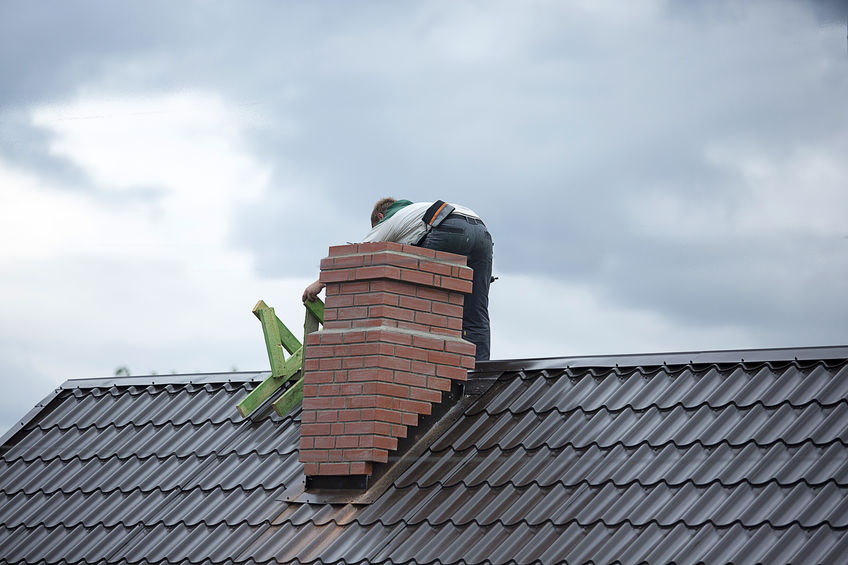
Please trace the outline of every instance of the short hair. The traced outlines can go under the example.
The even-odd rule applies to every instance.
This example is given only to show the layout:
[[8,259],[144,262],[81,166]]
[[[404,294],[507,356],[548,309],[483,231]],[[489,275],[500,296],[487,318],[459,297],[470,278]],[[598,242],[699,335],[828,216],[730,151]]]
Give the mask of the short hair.
[[373,228],[380,220],[377,214],[385,214],[386,210],[395,202],[395,199],[390,197],[386,197],[377,201],[372,211],[370,219]]

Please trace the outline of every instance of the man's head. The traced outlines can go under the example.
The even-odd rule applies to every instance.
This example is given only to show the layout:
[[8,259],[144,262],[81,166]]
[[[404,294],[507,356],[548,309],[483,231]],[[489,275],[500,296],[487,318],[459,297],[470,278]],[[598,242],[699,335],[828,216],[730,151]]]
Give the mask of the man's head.
[[371,215],[371,222],[372,228],[385,217],[386,210],[395,202],[395,198],[387,197],[378,200],[373,209]]

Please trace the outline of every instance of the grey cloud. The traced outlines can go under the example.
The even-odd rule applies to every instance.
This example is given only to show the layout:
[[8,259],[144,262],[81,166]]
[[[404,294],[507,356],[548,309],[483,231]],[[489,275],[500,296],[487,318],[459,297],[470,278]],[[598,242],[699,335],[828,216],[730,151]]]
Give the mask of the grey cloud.
[[[620,22],[581,13],[555,2],[516,12],[505,2],[475,13],[473,4],[415,5],[393,3],[345,4],[266,3],[133,6],[78,3],[37,33],[57,36],[33,54],[33,62],[54,73],[45,81],[8,56],[2,63],[21,79],[10,97],[18,103],[54,99],[90,83],[116,91],[211,88],[236,105],[249,105],[264,121],[248,138],[255,155],[272,166],[271,193],[263,203],[239,209],[232,240],[256,254],[258,268],[266,275],[303,275],[314,271],[328,244],[343,242],[363,234],[372,201],[386,194],[420,200],[442,197],[469,205],[485,217],[496,242],[496,267],[503,273],[541,274],[594,287],[613,303],[650,308],[678,322],[751,324],[763,331],[795,321],[827,329],[804,335],[844,336],[844,308],[832,305],[839,294],[827,277],[845,271],[845,253],[812,235],[771,234],[728,242],[706,234],[695,242],[643,235],[634,225],[629,203],[646,194],[660,194],[698,206],[719,202],[729,210],[739,205],[742,187],[733,174],[708,160],[709,148],[733,143],[755,147],[769,159],[782,160],[799,150],[828,144],[848,127],[843,101],[848,98],[844,29],[838,26],[845,2],[676,2],[669,2],[657,18]],[[5,47],[44,23],[32,14],[22,18]],[[818,274],[805,288],[792,281],[798,269]],[[834,267],[831,272],[813,259],[823,253]],[[803,335],[788,326],[783,335]],[[807,294],[796,302],[785,297]]]

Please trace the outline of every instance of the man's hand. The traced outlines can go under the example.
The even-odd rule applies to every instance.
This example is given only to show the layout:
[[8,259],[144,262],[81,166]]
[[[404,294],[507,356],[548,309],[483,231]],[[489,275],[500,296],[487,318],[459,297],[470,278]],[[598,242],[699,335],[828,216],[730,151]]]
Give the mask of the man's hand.
[[302,301],[307,301],[307,300],[311,302],[316,300],[320,292],[324,289],[325,285],[318,280],[307,286],[304,292],[302,297]]

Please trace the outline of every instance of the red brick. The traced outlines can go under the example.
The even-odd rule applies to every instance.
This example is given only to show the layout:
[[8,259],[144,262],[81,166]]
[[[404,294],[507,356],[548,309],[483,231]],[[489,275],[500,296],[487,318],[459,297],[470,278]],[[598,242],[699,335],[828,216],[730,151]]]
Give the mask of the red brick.
[[437,351],[443,351],[444,347],[444,340],[432,337],[418,336],[413,336],[412,346],[415,347]]
[[448,327],[448,319],[446,316],[434,314],[426,312],[416,312],[414,321],[432,327]]
[[[349,344],[352,343],[358,343],[362,342],[366,340],[366,331],[362,330],[347,332],[343,337],[343,343]],[[337,348],[336,355],[342,355],[347,353],[340,353]]]
[[427,387],[434,390],[445,391],[449,391],[451,388],[451,382],[449,378],[433,377],[432,376],[427,379]]
[[447,318],[447,327],[454,330],[462,330],[462,318]]
[[373,437],[373,447],[381,449],[390,450],[397,450],[397,437],[380,436],[378,435]]
[[304,462],[323,462],[328,460],[329,456],[329,450],[313,450],[301,450],[299,454],[299,461]]
[[445,351],[462,355],[469,355],[473,356],[475,354],[476,348],[475,344],[465,341],[445,341]]
[[436,365],[432,363],[423,362],[419,361],[413,361],[411,365],[411,371],[424,375],[432,375],[436,374]]
[[404,282],[388,279],[379,279],[371,281],[370,286],[371,292],[383,292],[392,293],[398,295],[403,295],[414,296],[416,293],[416,286],[412,284]]
[[332,404],[332,399],[325,397],[321,397],[314,395],[308,397],[304,395],[302,406],[302,410],[314,410],[329,409]]
[[346,357],[341,359],[342,365],[344,369],[349,369],[363,368],[363,357]]
[[361,384],[344,384],[340,386],[340,395],[346,397],[362,394],[363,388]]
[[357,267],[364,265],[365,263],[366,256],[362,255],[348,255],[346,256],[338,256],[328,257],[321,260],[320,267],[321,270]]
[[412,344],[412,336],[411,334],[395,330],[382,329],[380,330],[370,330],[367,334],[367,341],[381,341],[389,343],[393,343],[403,345],[408,345]]
[[361,267],[356,269],[355,275],[351,276],[351,280],[360,280],[381,278],[396,279],[401,278],[403,269],[388,265],[381,265],[377,266]]
[[433,390],[428,388],[410,387],[409,399],[435,403],[440,403],[442,399],[441,391],[437,390]]
[[438,284],[440,288],[462,292],[467,294],[471,292],[472,288],[472,281],[456,279],[451,277],[442,277]]
[[438,365],[436,368],[436,376],[463,381],[467,380],[467,369],[465,368],[445,365]]
[[337,449],[328,450],[328,457],[329,461],[334,462],[339,462],[344,461],[344,450]]
[[353,320],[351,323],[351,327],[359,329],[365,329],[382,326],[383,325],[394,325],[397,323],[392,320],[388,320],[384,318],[378,318],[374,319],[370,318],[364,318],[366,319]]
[[357,396],[352,396],[345,398],[346,408],[353,408],[358,409],[376,407],[376,397],[372,395],[359,395]]
[[326,436],[331,434],[331,428],[330,424],[301,424],[301,436]]
[[453,266],[451,274],[454,278],[459,278],[469,280],[473,280],[473,270],[467,267],[461,267]]
[[407,398],[409,395],[409,387],[392,383],[380,382],[377,387],[377,394],[400,398]]
[[343,434],[349,434],[353,435],[358,434],[370,434],[374,433],[374,428],[375,422],[351,422],[345,424],[344,430]]
[[368,292],[370,293],[361,294],[351,297],[353,300],[355,305],[360,306],[382,305],[397,306],[399,302],[399,296],[395,294],[391,294],[387,292]]
[[349,380],[352,382],[370,381],[387,382],[392,382],[393,374],[391,370],[384,368],[364,368],[362,369],[351,369],[349,372]]
[[408,253],[387,252],[373,253],[370,257],[372,265],[390,265],[400,267],[415,269],[419,269],[419,257]]
[[341,422],[358,421],[366,419],[362,417],[360,410],[350,409],[344,410],[338,410],[337,421]]
[[431,328],[431,334],[449,337],[454,338],[461,338],[462,334],[461,329],[437,328]]
[[370,462],[350,462],[349,473],[351,475],[372,475],[372,466]]
[[[407,425],[391,425],[389,436],[396,438],[406,438],[407,436],[408,429]],[[417,425],[417,415],[415,415],[416,420],[416,424],[409,424],[412,425]],[[407,418],[406,414],[403,418]]]
[[373,461],[385,463],[388,459],[388,452],[382,449],[370,448],[359,448],[357,449],[348,449],[343,451],[343,459],[350,461]]
[[416,288],[416,296],[425,300],[441,302],[450,302],[450,293],[445,290],[431,287],[422,286]]
[[320,463],[320,465],[318,474],[323,475],[329,475],[333,476],[338,475],[342,475],[346,476],[350,474],[350,463]]
[[376,305],[369,307],[368,315],[372,318],[385,318],[397,320],[412,321],[414,320],[414,312],[399,307],[383,305]]
[[316,419],[316,412],[311,410],[304,410],[301,415],[301,423],[308,424],[315,423]]
[[340,436],[333,438],[327,438],[331,440],[335,439],[334,440],[334,447],[340,449],[355,447],[359,447],[360,436]]
[[[418,425],[418,414],[405,412],[403,415],[402,424],[405,426],[413,426],[413,427]],[[400,437],[406,437],[405,435],[403,436],[397,436]]]
[[467,369],[471,370],[475,368],[476,362],[474,357],[468,356],[463,356],[461,360],[461,366]]
[[318,370],[319,366],[319,359],[305,359],[302,366],[304,371],[314,371]]
[[332,397],[340,395],[340,385],[336,384],[320,384],[318,387],[318,397]]
[[350,355],[363,356],[386,355],[391,355],[395,352],[393,346],[386,344],[369,342],[359,344],[351,345],[350,350]]
[[454,318],[458,318],[461,319],[463,315],[463,310],[462,306],[440,302],[431,302],[432,306],[432,312],[435,314],[439,314]]
[[394,382],[403,385],[419,387],[427,387],[427,377],[419,374],[408,372],[396,371],[394,377]]
[[309,437],[301,437],[300,441],[299,450],[307,450],[315,448],[315,439],[324,439],[322,438],[316,438],[311,436]]
[[400,280],[422,285],[434,285],[434,276],[428,273],[424,273],[416,270],[404,269],[400,269],[399,276]]
[[346,255],[353,254],[357,252],[357,244],[349,244],[345,245],[330,246],[329,250],[329,256],[333,256]]
[[431,310],[432,301],[408,296],[401,296],[398,300],[398,307],[427,312]]
[[327,309],[339,308],[353,306],[354,304],[354,295],[336,295],[334,296],[328,296],[325,301],[325,314]]
[[321,410],[316,412],[316,421],[319,423],[327,423],[331,424],[335,422],[339,421],[338,412],[334,410]]
[[390,410],[378,408],[374,410],[375,419],[384,422],[395,423],[402,424],[402,413],[397,411]]
[[426,351],[412,347],[402,346],[399,345],[394,348],[396,356],[414,360],[422,361],[426,360]]
[[355,280],[355,275],[356,271],[353,269],[343,269],[341,270],[321,271],[318,280],[326,285],[333,283],[340,283],[348,281]]
[[331,429],[330,434],[333,435],[340,435],[344,433],[345,431],[345,424],[343,423],[335,423],[331,424]]
[[410,360],[408,359],[398,357],[383,355],[378,355],[375,360],[377,362],[372,362],[372,366],[376,366],[397,371],[410,371]]
[[333,357],[335,354],[335,345],[311,345],[313,346],[308,346],[306,350],[307,356],[310,359],[325,357]]
[[393,242],[368,242],[358,244],[357,253],[372,254],[383,251],[392,251],[399,252],[403,251],[403,245]]
[[[317,370],[334,370],[342,368],[342,360],[339,358],[323,358],[319,360]],[[308,368],[304,367],[304,370],[311,370]],[[315,370],[316,368],[311,369]]]
[[448,264],[435,262],[425,261],[421,261],[419,265],[419,270],[430,273],[449,276],[452,274],[452,266]]
[[429,327],[423,324],[411,322],[403,321],[397,321],[397,326],[399,329],[408,330],[425,333],[431,329]]
[[426,248],[414,246],[409,244],[406,244],[402,246],[402,251],[407,253],[419,255],[423,257],[434,258],[436,255],[436,251]]
[[325,317],[324,324],[324,330],[331,330],[335,331],[348,329],[352,327],[351,321],[347,321],[327,320]]
[[369,316],[369,311],[368,307],[360,306],[356,306],[352,307],[344,308],[339,310],[338,317],[339,320],[347,320],[360,319],[365,318]]
[[319,463],[304,463],[304,474],[310,476],[315,476],[319,474]]
[[460,365],[461,356],[456,354],[436,351],[430,351],[428,354],[428,361],[439,364],[458,366]]
[[395,408],[403,411],[426,415],[430,414],[432,410],[432,406],[430,402],[419,401],[417,400],[399,399],[395,399],[394,403],[397,408]]
[[455,292],[451,292],[448,297],[448,303],[454,304],[462,306],[464,305],[464,294],[459,293]]

